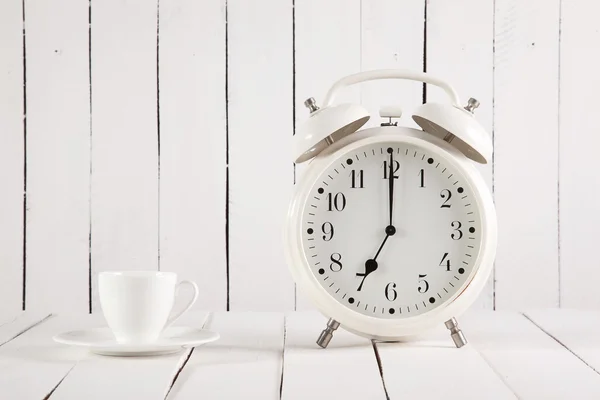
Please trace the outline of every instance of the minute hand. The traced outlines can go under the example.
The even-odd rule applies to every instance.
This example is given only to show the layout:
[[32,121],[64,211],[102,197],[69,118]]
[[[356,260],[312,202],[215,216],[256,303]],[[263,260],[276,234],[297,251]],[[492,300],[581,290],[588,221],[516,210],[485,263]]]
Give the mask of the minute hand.
[[393,152],[391,152],[390,155],[390,160],[389,165],[390,163],[389,178],[389,225],[393,227],[393,217],[394,195],[394,171]]

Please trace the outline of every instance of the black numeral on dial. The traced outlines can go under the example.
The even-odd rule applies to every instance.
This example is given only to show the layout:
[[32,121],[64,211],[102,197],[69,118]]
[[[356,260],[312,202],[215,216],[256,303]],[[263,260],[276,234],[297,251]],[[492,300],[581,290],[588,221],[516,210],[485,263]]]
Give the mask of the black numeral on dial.
[[425,187],[424,176],[424,169],[420,169],[420,171],[418,175],[420,179],[420,188],[424,188]]
[[426,293],[429,289],[429,283],[424,279],[428,275],[424,274],[419,274],[419,281],[418,292],[421,293]]
[[351,174],[351,188],[355,189],[356,188],[364,188],[364,171],[362,170],[357,171],[352,169]]
[[333,253],[330,257],[331,262],[330,266],[330,270],[333,272],[338,272],[342,270],[343,266],[341,262],[342,257],[340,253]]
[[328,205],[328,211],[333,211],[334,209],[338,211],[342,211],[345,209],[346,203],[346,199],[344,194],[340,192],[334,195],[332,193],[328,193],[327,197]]
[[449,253],[444,253],[444,254],[439,265],[441,266],[445,266],[446,267],[446,271],[450,271],[451,269],[451,263],[449,258],[448,257]]
[[326,222],[322,224],[322,232],[324,233],[323,238],[324,241],[329,241],[333,238],[334,234],[334,228],[331,222]]
[[454,221],[451,223],[451,227],[455,229],[454,230],[451,234],[451,238],[454,240],[459,240],[463,237],[463,233],[461,230],[462,225],[460,221]]
[[449,201],[452,196],[451,192],[447,189],[443,189],[440,193],[441,198],[445,200],[444,201],[440,208],[451,208],[451,204],[449,204]]
[[396,300],[397,298],[396,284],[393,282],[391,282],[386,285],[385,290],[385,296],[387,300],[392,302]]
[[[390,168],[387,160],[386,159],[383,163],[383,179],[388,179]],[[396,174],[400,167],[400,165],[399,161],[395,160],[393,162],[393,170],[394,168],[393,175],[394,179],[398,179],[398,177]]]

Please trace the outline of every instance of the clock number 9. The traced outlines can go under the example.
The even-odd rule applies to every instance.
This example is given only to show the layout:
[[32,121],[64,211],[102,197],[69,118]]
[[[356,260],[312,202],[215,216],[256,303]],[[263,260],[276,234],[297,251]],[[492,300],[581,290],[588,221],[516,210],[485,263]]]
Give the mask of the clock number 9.
[[330,270],[333,272],[338,272],[342,270],[341,255],[340,253],[333,253],[330,257],[331,262],[330,266]]
[[[428,275],[424,274],[419,274],[419,283],[418,292],[421,293],[425,293],[428,291],[429,287],[429,284],[424,278]],[[423,283],[422,285],[420,284]]]
[[324,222],[322,226],[322,232],[324,233],[323,238],[324,241],[329,241],[333,238],[334,234],[334,228],[331,222]]
[[462,226],[461,222],[457,221],[453,221],[451,224],[451,227],[454,228],[454,232],[452,233],[451,234],[451,238],[454,240],[460,240],[463,236],[463,232],[460,230]]
[[346,205],[346,199],[344,194],[340,192],[332,196],[332,193],[328,193],[327,197],[328,201],[328,211],[333,211],[334,207],[336,211],[343,211]]
[[385,296],[387,300],[392,302],[396,300],[397,298],[396,284],[392,282],[391,282],[386,285],[385,290]]

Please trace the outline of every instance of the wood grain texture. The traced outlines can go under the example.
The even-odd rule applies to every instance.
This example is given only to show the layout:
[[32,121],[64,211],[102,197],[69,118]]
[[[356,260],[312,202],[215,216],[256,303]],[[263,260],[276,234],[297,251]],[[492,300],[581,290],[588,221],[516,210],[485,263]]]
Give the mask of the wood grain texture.
[[[555,341],[581,360],[582,364],[588,367],[596,373],[596,379],[600,379],[600,342],[597,340],[600,335],[600,316],[596,310],[552,309],[528,311],[524,314],[549,335],[553,337]],[[591,393],[597,393],[593,398],[598,398],[598,390],[597,386],[589,386],[590,390],[595,390]]]
[[345,399],[385,399],[386,395],[378,368],[377,361],[371,341],[341,329],[337,330],[332,341],[325,351],[316,344],[316,339],[325,326],[327,319],[317,312],[290,313],[286,318],[286,332],[284,362],[284,375],[281,399]]
[[195,308],[209,310],[225,310],[227,305],[226,242],[226,185],[225,52],[225,1],[200,2],[192,0],[161,0],[159,12],[160,23],[159,30],[160,171],[160,270],[177,272],[181,278],[195,280],[201,292]]
[[[499,249],[496,261],[496,308],[501,309],[518,309],[524,307],[552,307],[558,305],[558,198],[557,194],[558,176],[558,57],[559,1],[537,1],[497,0],[495,4],[495,166],[494,175],[495,199],[499,223]],[[581,204],[574,207],[581,209]]]
[[[295,0],[295,117],[296,128],[310,115],[302,102],[312,96],[320,104],[329,88],[338,80],[345,76],[359,72],[361,68],[361,2],[357,0],[332,0],[328,1],[312,0]],[[350,102],[360,103],[360,86],[356,85],[342,91],[336,101],[340,103]],[[296,310],[315,309],[310,300],[298,290],[296,296]],[[296,165],[295,182],[300,181],[308,163]],[[292,162],[291,145],[286,153],[288,162]]]
[[51,317],[0,347],[0,368],[3,372],[0,376],[0,399],[45,399],[69,372],[77,362],[85,357],[87,353],[85,349],[63,346],[59,346],[52,340],[52,336],[67,330],[97,326],[97,324],[86,322],[80,317]]
[[597,56],[600,43],[600,34],[596,17],[600,10],[600,6],[597,2],[575,1],[562,1],[560,56],[560,202],[560,303],[562,307],[573,308],[600,308],[600,298],[597,294],[597,285],[600,278],[600,273],[597,269],[598,247],[596,226],[600,223],[600,213],[598,209],[598,199],[600,195],[600,182],[596,175],[597,166],[595,150],[600,140],[597,134],[597,125],[594,118],[600,105],[597,93],[600,89],[600,79],[598,75],[600,60]]
[[294,286],[283,256],[282,231],[293,184],[293,165],[290,153],[293,129],[292,62],[292,2],[277,0],[254,2],[234,0],[228,2],[228,81],[229,171],[229,252],[230,310],[289,310],[294,308]]
[[[512,312],[480,313],[470,313],[463,318],[460,323],[471,345],[477,349],[488,363],[520,399],[568,399],[575,395],[581,399],[600,398],[600,375],[583,363],[568,350],[521,314]],[[581,334],[587,335],[589,326],[580,326],[587,318],[576,317],[574,321],[564,318],[564,312],[559,313],[549,313],[562,326],[569,326]],[[600,319],[596,318],[596,337],[600,330]]]
[[[442,0],[429,0],[427,4],[427,43],[426,66],[427,72],[447,80],[452,84],[465,104],[469,97],[473,97],[480,101],[481,105],[475,112],[476,118],[491,136],[493,129],[493,55],[494,25],[494,0],[464,0],[449,2]],[[492,309],[494,304],[494,277],[492,273],[485,288],[474,305],[475,308]],[[431,85],[427,85],[427,102],[447,102],[448,98],[441,90]],[[487,183],[490,191],[492,191],[492,162],[486,164],[475,164]]]
[[[164,356],[144,357],[111,357],[89,354],[74,367],[53,393],[51,398],[60,400],[97,399],[149,399],[164,400],[180,370],[185,364],[192,349],[187,349],[181,352]],[[176,325],[202,328],[208,315],[202,312],[185,315]],[[100,320],[94,315],[91,319]]]
[[93,306],[97,305],[96,280],[98,271],[111,270],[156,270],[158,266],[158,148],[157,113],[157,3],[139,0],[129,1],[108,0],[92,3],[92,60],[91,64],[92,80],[92,179],[91,198]]
[[25,152],[24,131],[24,94],[23,23],[23,15],[22,2],[16,1],[6,2],[0,2],[0,46],[2,53],[0,60],[0,148],[0,185],[2,192],[0,200],[0,262],[2,279],[0,279],[0,313],[12,313],[23,308],[24,291],[23,270],[24,266],[23,249],[24,178],[24,156]]
[[[361,70],[366,71],[378,69],[404,69],[416,71],[423,71],[424,31],[424,0],[412,0],[400,2],[393,0],[362,0],[361,5]],[[379,115],[379,109],[383,106],[401,106],[404,114],[402,119],[398,121],[400,125],[418,128],[411,117],[413,109],[422,103],[423,93],[423,84],[414,81],[392,80],[383,80],[364,83],[360,87],[360,94],[361,104],[366,107],[371,115],[371,119],[366,126],[379,126],[383,120]]]
[[26,298],[27,309],[57,312],[88,312],[88,284],[90,205],[90,116],[88,6],[85,2],[70,0],[59,7],[47,1],[31,0],[25,2],[26,11],[27,85],[27,238],[27,275]]
[[210,399],[236,399],[240,398],[257,399],[279,399],[282,372],[282,364],[284,337],[284,318],[282,314],[274,313],[215,313],[207,324],[206,328],[220,333],[221,337],[218,341],[195,349],[168,395],[166,400],[179,400],[205,398]]
[[445,327],[441,326],[436,330],[431,331],[416,340],[405,343],[380,343],[376,345],[380,358],[384,381],[390,398],[411,398],[496,399],[517,399],[514,394],[474,348],[469,345],[458,350],[454,347],[449,334]]
[[19,314],[0,320],[0,346],[4,345],[33,327],[44,320],[49,317],[49,314],[38,312],[26,311],[28,312],[20,312]]

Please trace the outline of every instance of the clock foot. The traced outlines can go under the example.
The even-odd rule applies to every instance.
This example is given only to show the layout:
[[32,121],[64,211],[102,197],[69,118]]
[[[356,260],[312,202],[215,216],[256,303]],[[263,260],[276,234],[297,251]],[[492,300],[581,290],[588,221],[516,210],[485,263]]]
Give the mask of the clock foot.
[[450,330],[452,340],[457,348],[460,348],[467,344],[467,341],[464,335],[458,325],[456,318],[453,317],[449,320],[445,322],[446,328]]
[[322,348],[326,348],[330,342],[333,336],[334,331],[337,330],[340,325],[341,324],[333,319],[329,319],[326,327],[321,333],[318,338],[316,343]]

